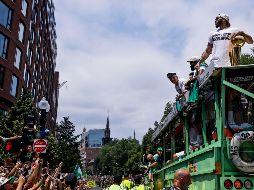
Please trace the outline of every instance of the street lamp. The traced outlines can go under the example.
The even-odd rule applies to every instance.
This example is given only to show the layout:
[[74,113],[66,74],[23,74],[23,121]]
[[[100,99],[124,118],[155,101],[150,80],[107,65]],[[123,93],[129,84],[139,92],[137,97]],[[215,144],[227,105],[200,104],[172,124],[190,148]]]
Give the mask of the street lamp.
[[48,102],[44,96],[38,104],[38,108],[39,107],[41,113],[40,120],[40,134],[41,138],[45,138],[47,135],[49,131],[50,130],[46,129],[46,123],[47,113],[49,112],[50,108],[50,106]]

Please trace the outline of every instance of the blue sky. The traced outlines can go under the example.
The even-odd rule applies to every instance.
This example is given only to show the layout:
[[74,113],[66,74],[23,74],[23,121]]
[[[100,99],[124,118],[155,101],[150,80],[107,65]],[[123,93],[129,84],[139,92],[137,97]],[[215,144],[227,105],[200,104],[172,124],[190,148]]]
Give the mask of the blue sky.
[[[135,129],[137,138],[141,140],[149,127],[153,127],[154,121],[161,119],[166,102],[174,100],[176,94],[175,90],[166,77],[167,72],[177,72],[180,77],[186,78],[190,70],[186,60],[193,55],[201,55],[206,46],[209,34],[214,29],[214,19],[220,13],[225,13],[229,15],[231,24],[253,36],[254,28],[253,22],[254,18],[254,0],[248,0],[243,1],[233,0],[216,1],[205,0],[114,0],[55,0],[55,10],[58,50],[57,69],[60,73],[60,82],[68,80],[66,86],[60,89],[58,116],[58,122],[64,116],[69,116],[71,121],[75,124],[77,134],[81,132],[84,126],[88,129],[105,128],[107,115],[109,111],[111,134],[112,138],[126,138],[132,136]],[[246,45],[242,52],[249,53],[252,46]]]

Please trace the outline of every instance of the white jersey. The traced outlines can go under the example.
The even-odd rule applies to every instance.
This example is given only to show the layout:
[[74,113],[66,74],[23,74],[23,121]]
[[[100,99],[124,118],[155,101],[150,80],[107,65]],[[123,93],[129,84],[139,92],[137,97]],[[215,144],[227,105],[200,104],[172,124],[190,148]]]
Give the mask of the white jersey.
[[215,68],[216,67],[220,67],[231,66],[229,54],[230,46],[230,41],[232,34],[233,34],[239,31],[239,29],[234,27],[231,27],[221,30],[212,31],[209,38],[209,43],[213,45],[212,57],[211,58],[211,63],[214,63]]
[[179,85],[175,85],[175,87],[176,91],[180,94],[184,92],[185,88],[185,80],[186,79],[183,78],[179,79],[178,84]]

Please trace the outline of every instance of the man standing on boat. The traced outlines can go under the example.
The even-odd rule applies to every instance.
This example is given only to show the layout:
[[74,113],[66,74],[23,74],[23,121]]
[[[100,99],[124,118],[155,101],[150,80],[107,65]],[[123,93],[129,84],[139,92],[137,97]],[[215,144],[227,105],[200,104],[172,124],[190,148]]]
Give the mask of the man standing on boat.
[[225,14],[221,13],[215,19],[215,26],[217,30],[211,32],[206,49],[203,53],[201,57],[201,58],[196,66],[198,68],[200,64],[204,62],[209,56],[211,53],[212,55],[211,60],[211,64],[214,64],[214,67],[220,67],[231,66],[229,54],[230,46],[230,42],[233,36],[239,35],[243,36],[245,40],[248,44],[252,44],[253,40],[251,36],[242,31],[235,27],[231,27],[229,20],[229,16]]

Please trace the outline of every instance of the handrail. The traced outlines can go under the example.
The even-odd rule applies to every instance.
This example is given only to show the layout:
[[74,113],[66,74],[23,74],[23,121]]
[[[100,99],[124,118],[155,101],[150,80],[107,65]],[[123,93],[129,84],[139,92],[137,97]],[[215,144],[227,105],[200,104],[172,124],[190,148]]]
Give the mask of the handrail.
[[177,110],[175,102],[172,107],[172,110],[171,111],[167,116],[162,122],[162,125],[159,126],[153,134],[152,137],[152,141],[153,141],[157,138],[161,131],[163,131],[172,120],[176,117],[178,113]]
[[231,88],[244,94],[254,99],[254,94],[246,90],[245,90],[242,88],[229,82],[225,80],[223,80],[223,84]]

